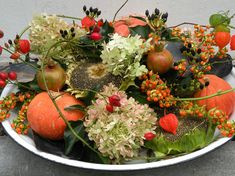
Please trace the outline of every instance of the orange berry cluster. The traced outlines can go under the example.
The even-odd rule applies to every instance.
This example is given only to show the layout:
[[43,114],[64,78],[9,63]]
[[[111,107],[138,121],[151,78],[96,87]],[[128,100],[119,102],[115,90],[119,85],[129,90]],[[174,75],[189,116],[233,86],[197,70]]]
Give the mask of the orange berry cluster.
[[190,69],[191,73],[192,72],[194,76],[194,78],[198,79],[202,78],[205,73],[211,70],[211,68],[210,64],[206,64],[204,65],[193,65]]
[[18,134],[26,134],[29,128],[26,119],[27,121],[26,116],[27,108],[29,104],[34,96],[34,93],[28,92],[24,92],[26,93],[21,93],[17,94],[13,93],[8,96],[7,96],[2,100],[0,102],[0,120],[2,121],[10,117],[10,111],[14,109],[17,105],[19,103],[23,103],[16,119],[13,120],[12,127]]
[[205,106],[200,106],[195,103],[194,103],[191,101],[184,101],[180,103],[180,107],[179,114],[181,117],[185,117],[189,116],[203,118],[207,112],[206,111]]
[[211,109],[208,113],[208,118],[212,119],[212,121],[216,126],[217,124],[217,126],[220,131],[222,135],[222,136],[227,137],[232,137],[235,133],[235,122],[233,121],[229,121],[229,116],[222,111],[215,108],[213,109]]
[[1,122],[10,117],[10,110],[14,109],[18,101],[18,99],[14,93],[11,93],[10,95],[6,97],[2,100],[0,102],[0,122]]
[[184,74],[186,70],[187,62],[185,59],[183,59],[179,60],[179,61],[174,63],[174,65],[173,69],[178,71],[179,75],[182,76],[184,75],[182,74]]
[[179,28],[174,28],[172,32],[172,34],[182,40],[184,46],[181,50],[182,54],[188,57],[189,59],[189,64],[192,65],[192,66],[190,70],[193,74],[195,78],[201,78],[205,72],[210,71],[211,67],[208,62],[211,57],[212,59],[215,55],[215,50],[213,46],[215,46],[214,36],[214,32],[212,32],[208,31],[209,27],[210,26],[204,27],[199,25],[195,25],[194,27],[194,31],[192,32],[187,32],[187,33],[183,31]]
[[212,123],[216,125],[220,131],[223,136],[228,137],[232,137],[235,133],[235,122],[231,121],[228,121],[229,117],[228,115],[227,115],[222,111],[215,108],[212,109],[208,111],[206,111],[206,107],[197,105],[197,104],[190,101],[182,101],[184,102],[180,102],[180,106],[179,115],[182,117],[186,117],[190,116],[202,118],[206,118],[211,121],[212,121]]
[[171,95],[171,91],[164,82],[164,80],[163,82],[158,74],[155,74],[151,71],[141,77],[140,79],[144,81],[142,82],[141,87],[141,91],[146,93],[147,95],[147,101],[152,102],[158,103],[159,107],[164,108],[168,108],[176,104],[176,102],[174,99],[173,95]]
[[22,106],[18,113],[18,115],[16,119],[14,119],[12,124],[11,125],[12,129],[13,129],[19,134],[26,134],[28,133],[28,129],[30,128],[27,121],[26,115],[29,103],[30,103],[31,99],[27,99]]
[[229,50],[225,47],[223,48],[219,48],[219,50],[217,54],[218,58],[222,59],[222,58],[226,57],[226,55],[228,51]]

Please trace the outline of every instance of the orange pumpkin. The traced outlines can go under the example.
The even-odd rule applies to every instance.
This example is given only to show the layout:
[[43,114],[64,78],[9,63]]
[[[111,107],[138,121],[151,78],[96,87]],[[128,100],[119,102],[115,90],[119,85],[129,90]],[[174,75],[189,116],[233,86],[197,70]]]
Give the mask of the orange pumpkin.
[[[206,105],[207,110],[209,110],[216,107],[217,108],[223,111],[228,115],[229,115],[233,112],[235,104],[235,93],[233,92],[231,92],[226,94],[218,96],[203,100],[198,101],[196,102],[200,105]],[[209,86],[206,87],[201,90],[194,95],[194,97],[202,97],[217,93],[219,91],[223,91],[228,90],[233,88],[224,80],[220,78],[215,75],[212,75],[208,74],[207,76],[206,74],[202,80],[208,79],[209,81]]]
[[[63,138],[64,131],[66,127],[66,125],[63,119],[61,118],[47,92],[42,92],[35,96],[34,98],[29,105],[27,113],[27,116],[29,124],[33,130],[41,136],[48,139],[55,140],[59,140]],[[83,118],[83,114],[84,115],[81,111],[77,110],[68,111],[64,110],[64,108],[72,105],[78,104],[83,105],[83,103],[75,98],[75,97],[67,93],[64,94],[55,92],[56,96],[60,94],[63,94],[57,98],[56,97],[56,102],[63,115],[64,115],[67,120],[71,121],[75,121]]]

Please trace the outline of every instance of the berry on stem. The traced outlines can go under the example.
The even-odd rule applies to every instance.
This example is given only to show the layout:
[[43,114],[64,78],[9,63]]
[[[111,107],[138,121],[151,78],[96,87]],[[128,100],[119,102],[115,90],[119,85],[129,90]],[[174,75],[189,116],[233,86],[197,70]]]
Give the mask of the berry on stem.
[[17,79],[17,75],[16,72],[11,71],[11,72],[8,73],[8,76],[10,80],[16,80]]
[[24,54],[27,54],[30,50],[30,42],[28,40],[22,39],[18,41],[19,47],[19,51]]
[[110,105],[120,107],[121,106],[120,101],[120,97],[116,95],[113,95],[109,97],[109,101]]
[[144,134],[144,136],[145,140],[150,141],[154,139],[156,135],[151,132],[148,132]]
[[84,17],[81,21],[82,26],[86,28],[87,29],[88,29],[93,26],[94,26],[96,22],[93,17],[85,16],[87,17]]
[[0,30],[0,38],[3,38],[4,34],[2,30]]
[[91,39],[95,41],[98,41],[102,39],[102,35],[101,34],[97,32],[93,32],[90,36]]
[[6,82],[4,80],[0,79],[0,88],[4,88],[6,86]]
[[16,60],[20,57],[20,55],[17,51],[16,53],[13,53],[10,57],[11,59]]
[[111,113],[114,111],[114,107],[112,105],[108,104],[106,106],[106,110]]
[[0,80],[1,78],[4,82],[8,77],[8,74],[5,72],[0,72]]

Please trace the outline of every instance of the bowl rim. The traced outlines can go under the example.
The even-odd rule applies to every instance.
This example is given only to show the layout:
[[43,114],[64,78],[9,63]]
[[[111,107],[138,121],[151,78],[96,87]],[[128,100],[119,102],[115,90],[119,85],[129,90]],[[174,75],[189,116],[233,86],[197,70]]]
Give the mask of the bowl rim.
[[[191,153],[173,158],[162,160],[147,163],[127,164],[120,165],[114,164],[115,165],[105,164],[100,164],[92,163],[81,161],[65,158],[38,150],[33,144],[29,143],[27,143],[24,139],[20,137],[21,135],[17,134],[11,127],[10,120],[6,120],[2,122],[3,126],[8,135],[17,143],[24,148],[38,156],[42,157],[42,158],[62,164],[66,165],[80,168],[96,170],[111,171],[124,171],[137,170],[150,169],[168,166],[191,160],[201,156],[221,146],[230,140],[231,138],[226,137],[224,138],[220,138],[217,140],[211,143],[207,146],[201,149],[195,151]],[[16,86],[11,84],[8,84],[4,89],[1,94],[1,98],[7,95],[11,92],[16,88]]]

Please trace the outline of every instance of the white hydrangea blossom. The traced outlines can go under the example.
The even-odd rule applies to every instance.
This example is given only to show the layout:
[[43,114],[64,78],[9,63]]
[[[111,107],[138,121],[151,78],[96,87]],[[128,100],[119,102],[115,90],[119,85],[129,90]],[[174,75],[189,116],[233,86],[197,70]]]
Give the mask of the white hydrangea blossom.
[[[92,105],[88,107],[88,115],[85,120],[84,124],[88,133],[89,139],[94,141],[99,150],[103,155],[108,157],[116,162],[119,162],[123,159],[127,160],[139,155],[138,154],[140,147],[144,145],[144,133],[149,132],[155,133],[154,131],[157,118],[153,110],[146,105],[142,105],[138,103],[132,98],[128,99],[124,91],[119,91],[118,88],[111,84],[107,85],[109,86],[104,86],[104,90],[98,98]],[[120,97],[121,107],[115,107],[113,112],[111,113],[106,110],[106,107],[108,99],[107,97],[112,95],[116,95]],[[105,99],[103,95],[105,95]]]
[[133,80],[137,77],[148,71],[145,65],[141,65],[140,62],[144,53],[145,53],[149,50],[150,44],[150,40],[144,41],[144,39],[141,39],[139,35],[126,37],[123,37],[117,34],[115,34],[111,37],[111,41],[106,44],[103,45],[103,48],[101,56],[103,63],[108,65],[110,73],[111,72],[115,75],[119,75],[129,80]]
[[[41,14],[41,15],[34,16],[32,20],[29,25],[30,25],[29,38],[31,42],[31,50],[36,54],[42,54],[47,51],[50,46],[61,39],[60,29],[61,30],[67,30],[71,28],[72,26],[62,19],[54,15]],[[81,36],[86,34],[85,30],[82,29],[77,26],[75,28],[76,37],[81,37]]]

